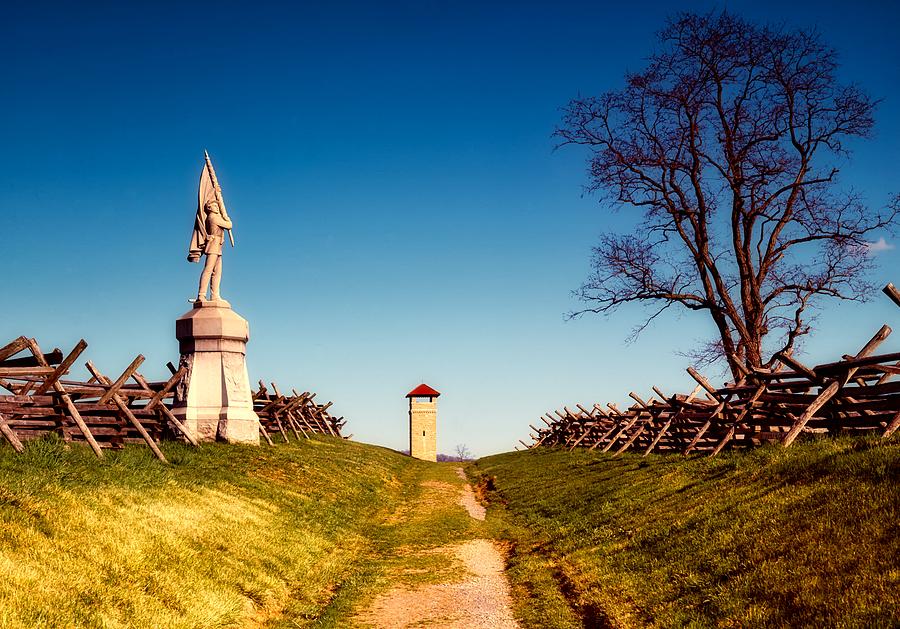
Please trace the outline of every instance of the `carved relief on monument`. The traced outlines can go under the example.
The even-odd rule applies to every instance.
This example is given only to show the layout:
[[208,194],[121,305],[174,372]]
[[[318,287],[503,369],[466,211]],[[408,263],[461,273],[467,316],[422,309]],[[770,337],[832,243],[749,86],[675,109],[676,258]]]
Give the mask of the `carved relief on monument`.
[[179,369],[186,368],[185,374],[175,388],[173,404],[177,406],[186,403],[187,397],[187,392],[189,388],[194,359],[194,354],[181,354],[179,362]]
[[227,398],[227,402],[229,406],[237,406],[252,405],[252,400],[250,396],[248,377],[246,371],[245,360],[243,355],[228,352],[223,354],[223,371],[226,384]]

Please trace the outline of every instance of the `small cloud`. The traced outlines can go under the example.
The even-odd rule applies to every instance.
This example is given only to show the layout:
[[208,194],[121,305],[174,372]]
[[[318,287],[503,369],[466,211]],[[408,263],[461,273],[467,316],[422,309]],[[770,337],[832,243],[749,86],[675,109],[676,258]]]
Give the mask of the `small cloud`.
[[866,248],[868,256],[874,256],[882,252],[894,249],[896,247],[892,244],[887,242],[883,236],[875,242],[870,242],[866,243]]

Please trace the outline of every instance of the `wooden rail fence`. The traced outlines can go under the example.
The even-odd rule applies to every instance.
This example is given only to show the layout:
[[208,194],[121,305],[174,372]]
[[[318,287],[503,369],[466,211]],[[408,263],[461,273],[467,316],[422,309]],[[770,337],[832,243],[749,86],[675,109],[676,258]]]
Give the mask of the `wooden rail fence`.
[[[158,443],[165,439],[180,439],[194,446],[200,445],[171,412],[175,388],[185,375],[185,368],[177,369],[169,362],[170,379],[159,382],[149,382],[137,371],[144,361],[143,355],[137,356],[115,380],[102,373],[90,360],[84,364],[91,376],[87,381],[64,379],[88,345],[83,339],[65,356],[58,348],[44,354],[35,339],[22,336],[0,348],[0,387],[9,393],[0,395],[0,434],[17,452],[22,452],[27,441],[52,433],[59,434],[65,442],[86,442],[100,458],[105,448],[121,448],[128,443],[145,443],[159,460],[166,461]],[[298,439],[318,433],[341,437],[341,429],[345,423],[343,417],[336,418],[327,413],[332,403],[320,405],[314,402],[316,395],[308,392],[283,395],[273,382],[271,394],[260,380],[259,389],[253,393],[253,405],[260,419],[260,433],[268,444],[275,445],[269,433],[279,431],[282,442],[290,441],[286,428]]]
[[[633,392],[628,395],[635,402],[623,411],[614,404],[594,404],[589,408],[576,404],[574,410],[567,407],[541,416],[542,426],[530,425],[532,442],[519,441],[527,449],[543,446],[582,448],[618,454],[627,451],[689,454],[702,452],[714,456],[726,448],[746,448],[774,442],[789,446],[802,434],[847,434],[878,433],[887,439],[900,428],[900,382],[891,380],[900,372],[900,352],[879,354],[877,350],[892,331],[886,324],[855,354],[843,356],[840,360],[810,367],[788,355],[776,355],[778,363],[774,369],[743,369],[743,375],[735,382],[716,388],[694,368],[686,369],[697,385],[691,393],[667,395],[654,386],[652,394],[645,399]],[[900,292],[889,283],[883,291],[900,307]]]

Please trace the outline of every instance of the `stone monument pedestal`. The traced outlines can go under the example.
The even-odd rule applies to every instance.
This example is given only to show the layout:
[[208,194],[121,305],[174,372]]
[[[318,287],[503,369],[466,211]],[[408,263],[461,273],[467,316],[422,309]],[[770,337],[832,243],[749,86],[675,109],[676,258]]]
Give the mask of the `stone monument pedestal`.
[[176,389],[172,412],[199,441],[226,441],[230,443],[242,443],[259,444],[259,420],[253,409],[250,384],[245,360],[246,344],[249,339],[249,326],[247,321],[232,310],[230,305],[226,300],[196,301],[194,307],[176,320],[176,335],[180,348],[180,366],[187,366],[187,373]]

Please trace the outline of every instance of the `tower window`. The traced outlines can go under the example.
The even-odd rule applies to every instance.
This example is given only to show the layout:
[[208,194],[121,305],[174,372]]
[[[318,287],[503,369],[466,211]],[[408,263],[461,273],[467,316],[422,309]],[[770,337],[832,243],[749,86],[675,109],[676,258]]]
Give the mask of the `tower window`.
[[426,433],[423,429],[422,435],[423,437],[426,436]]

